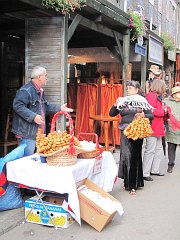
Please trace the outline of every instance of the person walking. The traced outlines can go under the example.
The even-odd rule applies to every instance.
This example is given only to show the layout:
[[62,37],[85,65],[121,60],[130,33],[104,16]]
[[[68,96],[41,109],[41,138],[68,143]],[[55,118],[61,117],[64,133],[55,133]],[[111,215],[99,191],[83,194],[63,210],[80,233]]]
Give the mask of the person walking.
[[[167,149],[168,155],[168,167],[167,172],[172,174],[175,163],[176,151],[177,147],[180,143],[180,129],[178,129],[174,131],[171,126],[169,119],[168,118],[165,122],[165,126],[166,130],[165,137],[168,147]],[[172,88],[171,96],[169,96],[168,100],[167,98],[164,102],[166,106],[170,107],[171,114],[175,117],[178,122],[180,122],[180,86],[176,86]]]
[[145,84],[146,94],[149,93],[151,85],[154,79],[162,79],[162,71],[159,67],[158,65],[151,65],[150,69],[148,69],[149,71],[149,75],[148,79]]
[[164,117],[167,111],[167,107],[163,107],[162,102],[162,97],[166,90],[166,86],[164,81],[162,80],[154,79],[151,85],[150,90],[150,91],[146,96],[147,101],[151,104],[152,107],[154,107],[153,111],[154,118],[151,125],[153,131],[152,135],[148,137],[145,139],[146,143],[145,148],[143,159],[143,172],[144,180],[149,181],[153,181],[153,178],[149,176],[151,175],[164,176],[164,174],[160,173],[159,169],[162,156],[163,149],[162,142],[162,137],[165,136]]
[[36,145],[36,134],[39,127],[41,128],[41,132],[44,133],[45,131],[45,117],[46,113],[55,114],[53,113],[60,111],[71,112],[74,110],[67,107],[67,104],[60,106],[56,104],[52,104],[48,103],[45,96],[44,91],[42,87],[46,85],[47,79],[47,73],[45,68],[41,66],[37,66],[32,69],[31,76],[31,81],[26,84],[20,88],[17,92],[13,102],[13,116],[12,131],[18,139],[20,145],[24,143],[27,145],[25,149],[24,156],[32,155],[34,153]]
[[[120,154],[120,160],[119,164],[118,177],[124,179],[124,189],[128,191],[132,195],[136,194],[136,190],[140,187],[144,186],[142,166],[142,147],[143,139],[136,139],[138,140],[129,139],[125,136],[123,132],[126,127],[132,122],[134,118],[139,117],[146,117],[153,120],[153,115],[151,110],[143,110],[141,104],[141,107],[137,107],[135,100],[132,105],[128,104],[118,110],[117,105],[122,98],[119,97],[116,102],[111,108],[109,114],[111,116],[115,116],[120,114],[122,118],[119,127],[121,131],[121,136],[120,143],[121,141]],[[134,99],[138,97],[138,93],[140,93],[140,86],[139,82],[131,80],[126,83],[127,89],[127,96],[135,96]],[[146,100],[143,96],[142,99]],[[136,105],[135,107],[134,102]]]

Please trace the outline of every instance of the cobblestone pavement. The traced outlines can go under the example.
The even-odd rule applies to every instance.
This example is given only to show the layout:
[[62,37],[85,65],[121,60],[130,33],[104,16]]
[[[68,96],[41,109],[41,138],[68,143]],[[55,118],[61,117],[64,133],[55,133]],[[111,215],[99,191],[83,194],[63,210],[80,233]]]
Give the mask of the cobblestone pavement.
[[[33,239],[38,240],[84,240],[84,239],[91,240],[103,240],[107,239],[118,240],[180,240],[180,230],[179,226],[180,218],[180,159],[178,159],[180,155],[180,150],[178,146],[177,158],[174,172],[170,174],[166,172],[167,166],[167,159],[163,158],[161,165],[161,171],[166,173],[164,177],[153,176],[154,180],[153,182],[145,182],[145,187],[137,192],[137,196],[132,196],[122,189],[123,183],[121,179],[118,179],[111,194],[122,203],[125,213],[121,218],[116,214],[112,221],[100,233],[84,222],[83,221],[81,226],[77,223],[72,224],[68,229],[59,228],[57,231],[52,227],[48,227],[36,224],[29,223],[21,224],[24,214],[24,208],[2,212],[0,214],[0,240],[24,239],[27,240]],[[119,150],[113,154],[118,165],[119,159]]]

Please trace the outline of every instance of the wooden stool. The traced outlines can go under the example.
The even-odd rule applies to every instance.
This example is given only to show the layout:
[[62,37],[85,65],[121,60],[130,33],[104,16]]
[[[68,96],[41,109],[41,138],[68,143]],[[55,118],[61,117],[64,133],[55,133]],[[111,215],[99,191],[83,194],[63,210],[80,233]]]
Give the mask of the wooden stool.
[[[3,152],[4,156],[8,154],[8,147],[12,146],[16,146],[14,147],[18,146],[18,141],[14,138],[16,137],[11,133],[12,121],[12,116],[13,115],[9,114],[8,113],[7,118],[5,132],[4,140],[1,143],[0,141],[0,146],[3,147]],[[13,137],[11,136],[13,135]]]
[[[121,120],[117,117],[104,116],[98,115],[93,115],[89,117],[90,119],[94,121],[94,127],[97,120],[98,121],[103,122],[104,132],[104,136],[105,150],[107,151],[111,151],[112,153],[115,149],[114,132],[113,127],[113,123],[114,121],[118,121]],[[108,125],[109,122],[110,124],[111,137],[112,142],[112,146],[108,146],[110,145],[109,142]]]

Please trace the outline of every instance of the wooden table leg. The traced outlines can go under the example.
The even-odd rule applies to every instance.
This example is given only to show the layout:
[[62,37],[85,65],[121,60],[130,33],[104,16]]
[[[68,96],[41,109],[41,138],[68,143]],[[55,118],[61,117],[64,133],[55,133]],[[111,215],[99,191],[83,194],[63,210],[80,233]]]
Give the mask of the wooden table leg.
[[108,140],[109,142],[108,135],[108,121],[104,121],[104,134],[105,148],[106,152],[109,148],[109,145]]
[[112,144],[113,148],[113,152],[115,152],[115,142],[114,129],[114,122],[112,121],[110,122],[111,136]]

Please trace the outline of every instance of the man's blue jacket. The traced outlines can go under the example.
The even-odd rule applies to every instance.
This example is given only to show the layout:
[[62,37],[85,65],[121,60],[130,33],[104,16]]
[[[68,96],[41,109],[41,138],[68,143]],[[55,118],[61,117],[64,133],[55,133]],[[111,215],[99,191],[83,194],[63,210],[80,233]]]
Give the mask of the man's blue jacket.
[[[23,138],[34,139],[36,138],[36,135],[39,125],[34,122],[34,119],[37,114],[42,115],[41,110],[41,105],[42,103],[42,110],[45,117],[46,113],[51,113],[53,113],[52,114],[57,112],[60,111],[60,106],[55,104],[49,104],[46,99],[45,96],[44,91],[42,95],[42,100],[40,91],[36,88],[32,81],[30,81],[30,82],[21,87],[17,92],[13,102],[13,117],[12,132],[17,135],[23,137]],[[41,100],[41,104],[40,105],[40,100]]]

